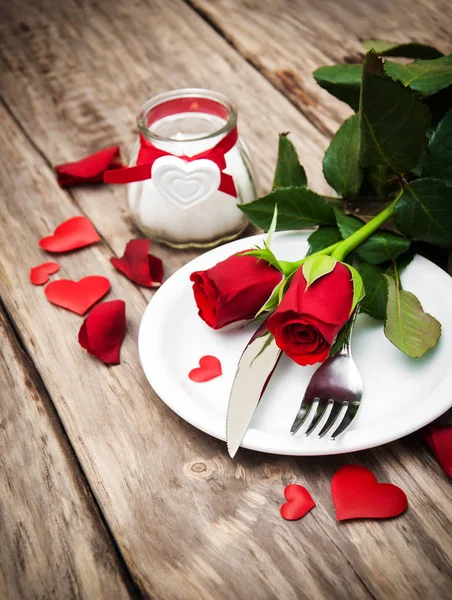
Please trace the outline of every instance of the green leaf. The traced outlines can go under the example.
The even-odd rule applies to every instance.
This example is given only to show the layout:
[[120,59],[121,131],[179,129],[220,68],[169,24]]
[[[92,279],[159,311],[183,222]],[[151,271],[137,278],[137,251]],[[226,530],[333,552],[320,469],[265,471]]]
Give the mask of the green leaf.
[[266,248],[270,249],[271,244],[274,233],[275,233],[277,224],[278,216],[277,204],[275,204],[274,209],[274,211],[272,219],[269,230],[268,230],[266,238],[265,243]]
[[243,256],[253,256],[259,259],[264,260],[279,270],[280,268],[279,262],[273,252],[266,245],[265,248],[258,248],[244,252],[242,252],[238,255]]
[[280,134],[279,139],[279,143],[277,164],[273,184],[273,189],[276,189],[293,186],[305,187],[307,184],[307,180],[305,171],[299,160],[296,150],[291,141],[288,139],[287,134]]
[[358,269],[363,281],[366,293],[360,304],[362,310],[374,318],[380,320],[385,320],[386,316],[387,290],[387,284],[381,268],[364,263],[362,263]]
[[255,318],[259,317],[262,313],[268,311],[272,311],[276,309],[280,302],[286,286],[288,282],[288,278],[283,278],[273,290],[268,300],[256,314]]
[[357,64],[344,64],[342,65],[323,66],[314,71],[313,75],[317,83],[331,94],[340,100],[348,104],[353,110],[357,111],[359,107],[359,98],[361,82],[362,66]]
[[251,203],[239,205],[238,206],[247,216],[252,223],[265,230],[269,228],[276,203],[278,206],[278,217],[277,230],[301,229],[318,225],[335,225],[334,209],[323,197],[304,187],[290,187],[276,190],[261,198]]
[[[386,201],[391,190],[394,184],[389,182],[389,171],[387,167],[383,165],[376,165],[371,167],[367,167],[363,169],[363,181],[359,193],[359,197],[355,200],[361,200],[361,196],[373,198],[382,201]],[[398,187],[398,182],[395,183]]]
[[353,299],[350,314],[352,314],[355,308],[360,301],[364,298],[366,293],[363,280],[359,272],[352,266],[348,264],[343,263],[349,270],[352,276],[353,286]]
[[446,114],[439,124],[431,139],[429,144],[427,156],[423,166],[423,176],[452,181],[452,107]]
[[425,178],[413,181],[406,187],[395,208],[394,217],[397,228],[405,235],[412,239],[425,241],[433,244],[451,246],[452,242],[452,185],[437,179]]
[[384,73],[382,61],[373,53],[368,53],[364,63],[360,106],[361,122],[361,132],[360,161],[362,166],[385,165],[397,173],[410,170],[418,164],[426,141],[426,133],[430,119],[428,109],[407,89],[397,82],[393,81]]
[[[359,245],[356,249],[358,256],[370,264],[374,265],[396,259],[400,255],[407,251],[410,247],[411,241],[408,239],[393,233],[379,230],[372,235]],[[361,228],[365,224],[361,221],[353,216],[346,215],[338,210],[336,210],[336,215],[338,226],[343,238],[348,237]]]
[[384,329],[386,337],[400,350],[412,358],[418,358],[422,356],[429,350],[436,346],[441,334],[441,325],[435,318],[423,311],[421,304],[415,295],[400,288],[392,276],[384,275],[388,285],[387,316]]
[[399,57],[423,59],[434,59],[443,56],[443,54],[435,48],[431,46],[418,43],[402,43],[383,40],[373,40],[371,39],[363,41],[363,45],[366,51],[374,50],[378,55],[383,56]]
[[302,266],[302,270],[307,284],[306,289],[315,281],[321,277],[333,271],[337,263],[337,260],[328,255],[310,256]]
[[452,84],[452,54],[432,60],[416,60],[411,63],[403,64],[390,61],[387,61],[384,68],[386,73],[393,79],[401,81],[403,85],[412,89],[422,96],[429,96],[436,93]]
[[360,139],[360,124],[359,115],[357,114],[347,119],[338,130],[326,152],[323,161],[323,172],[328,183],[335,189],[337,193],[348,198],[354,198],[358,192],[361,184],[362,176],[362,170],[358,163]]
[[337,227],[326,226],[322,226],[308,237],[309,249],[309,254],[316,252],[336,243],[343,239],[340,232]]

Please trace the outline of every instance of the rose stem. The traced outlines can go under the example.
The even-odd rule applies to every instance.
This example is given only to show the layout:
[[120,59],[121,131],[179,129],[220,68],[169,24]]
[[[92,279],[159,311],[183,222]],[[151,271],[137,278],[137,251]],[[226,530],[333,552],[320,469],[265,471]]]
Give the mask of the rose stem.
[[396,198],[384,209],[370,221],[364,225],[358,230],[343,241],[339,243],[338,247],[332,251],[331,256],[339,261],[343,261],[347,254],[351,252],[356,247],[381,227],[393,214],[397,203],[403,192],[401,189]]

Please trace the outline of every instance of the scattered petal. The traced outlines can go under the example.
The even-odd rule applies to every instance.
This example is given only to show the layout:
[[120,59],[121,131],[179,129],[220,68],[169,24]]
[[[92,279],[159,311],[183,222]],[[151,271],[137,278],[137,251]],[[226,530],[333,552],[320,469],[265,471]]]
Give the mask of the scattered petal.
[[59,185],[63,187],[68,186],[86,183],[103,183],[103,175],[105,171],[121,168],[125,166],[121,158],[119,146],[113,146],[97,152],[78,161],[62,164],[55,166],[55,170],[57,174],[57,178]]
[[46,262],[30,269],[30,273],[29,277],[32,284],[37,286],[45,284],[49,280],[49,276],[59,271],[60,267],[58,263],[54,262]]
[[152,241],[148,239],[136,239],[128,242],[125,249],[124,254],[121,258],[111,257],[111,264],[133,282],[146,287],[159,287],[163,279],[163,262],[158,258],[148,253]]
[[317,505],[312,498],[308,490],[302,486],[297,484],[291,484],[285,487],[284,494],[287,502],[282,505],[280,509],[280,513],[283,518],[287,520],[297,520],[303,517]]
[[101,239],[90,220],[86,217],[82,216],[78,216],[69,219],[60,224],[55,230],[53,235],[42,238],[38,244],[41,248],[49,252],[64,252],[77,249],[96,243]]
[[190,371],[189,375],[188,375],[191,380],[195,382],[205,382],[217,377],[222,374],[222,368],[221,363],[217,357],[211,355],[207,355],[202,357],[199,361],[200,366]]
[[95,307],[90,313],[81,326],[78,337],[80,345],[91,354],[106,364],[120,364],[120,353],[121,345],[125,335],[126,327],[126,318],[125,313],[126,303],[122,300],[112,300],[114,301],[104,302]]
[[441,419],[426,427],[422,432],[423,438],[433,453],[447,476],[452,479],[452,424],[442,423]]
[[48,284],[45,289],[45,295],[50,302],[56,305],[76,313],[82,315],[92,306],[110,291],[110,283],[107,278],[100,276],[89,276],[82,279],[77,282],[65,279],[55,281]]
[[350,519],[371,518],[391,518],[399,515],[407,509],[408,503],[405,493],[394,484],[378,483],[373,473],[363,466],[351,464],[342,467],[334,474],[331,486],[331,491],[338,521]]

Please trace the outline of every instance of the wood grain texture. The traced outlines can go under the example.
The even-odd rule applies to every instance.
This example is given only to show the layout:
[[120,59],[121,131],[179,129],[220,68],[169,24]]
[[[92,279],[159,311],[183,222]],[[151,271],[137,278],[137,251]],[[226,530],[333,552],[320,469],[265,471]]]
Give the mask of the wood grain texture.
[[[132,574],[145,595],[163,599],[298,598],[447,598],[451,586],[450,485],[417,438],[353,456],[293,459],[240,451],[236,461],[229,460],[224,444],[194,429],[167,409],[148,386],[139,364],[136,342],[139,322],[146,303],[144,294],[113,270],[108,260],[135,232],[125,218],[123,191],[119,188],[76,188],[69,194],[58,188],[48,164],[72,159],[116,142],[131,144],[136,106],[151,93],[183,85],[204,85],[218,88],[217,82],[239,102],[247,138],[256,156],[262,159],[261,174],[270,179],[265,167],[273,164],[276,148],[268,149],[277,131],[293,127],[307,155],[314,181],[321,185],[319,162],[326,140],[189,7],[181,2],[41,2],[27,5],[20,1],[4,5],[1,83],[6,107],[0,110],[0,177],[5,203],[0,204],[1,249],[0,293],[41,375],[112,533]],[[63,220],[83,211],[90,216],[103,236],[102,244],[58,258],[62,268],[58,276],[76,279],[91,274],[107,275],[113,286],[107,299],[122,298],[127,302],[128,330],[119,367],[107,368],[83,352],[75,341],[82,319],[47,303],[41,288],[31,288],[27,280],[29,267],[44,260],[36,242]],[[409,494],[409,513],[394,521],[336,524],[329,491],[331,476],[340,465],[353,461],[372,468],[380,480],[398,484]],[[278,514],[285,484],[299,482],[310,490],[318,506],[299,523],[284,522]],[[168,271],[176,268],[193,254],[164,251]]]
[[86,484],[39,376],[12,332],[0,309],[0,382],[0,597],[6,600],[43,598],[131,598],[123,579],[124,569],[121,565],[111,539],[102,522]]
[[231,43],[244,56],[281,91],[326,135],[332,135],[345,118],[353,113],[349,107],[333,97],[316,84],[312,72],[318,67],[331,64],[361,62],[365,52],[361,42],[365,39],[384,39],[404,42],[415,41],[434,45],[444,52],[451,52],[450,24],[452,20],[452,4],[447,0],[339,0],[214,0],[187,0],[191,5],[201,12]]

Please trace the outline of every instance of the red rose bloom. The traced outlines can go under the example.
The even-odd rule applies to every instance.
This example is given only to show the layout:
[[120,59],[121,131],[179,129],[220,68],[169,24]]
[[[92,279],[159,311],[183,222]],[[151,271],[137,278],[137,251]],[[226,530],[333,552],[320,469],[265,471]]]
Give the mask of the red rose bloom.
[[281,303],[272,315],[267,319],[267,327],[274,336],[277,344],[284,352],[298,364],[303,365],[310,365],[323,361],[328,357],[331,346],[340,330],[350,317],[353,297],[353,285],[351,273],[347,267],[338,262],[332,271],[317,279],[306,289],[306,281],[301,267],[294,275],[290,286]]
[[213,329],[220,329],[229,324],[253,318],[269,298],[273,290],[282,278],[282,273],[265,261],[252,256],[240,256],[234,255],[209,269],[192,273],[190,279],[193,283],[193,289],[195,300],[199,310],[199,316]]

